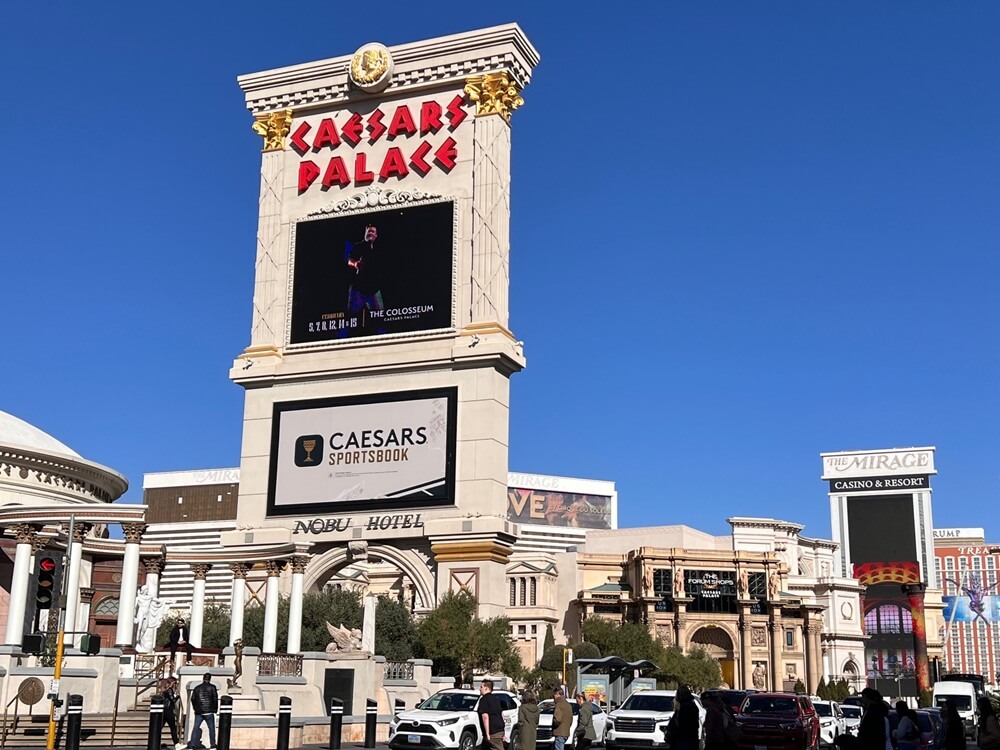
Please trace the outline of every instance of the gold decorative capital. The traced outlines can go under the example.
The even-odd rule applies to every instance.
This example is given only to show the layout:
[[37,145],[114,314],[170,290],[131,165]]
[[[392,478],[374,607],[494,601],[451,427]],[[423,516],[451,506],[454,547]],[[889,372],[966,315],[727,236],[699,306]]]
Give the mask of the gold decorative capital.
[[525,103],[517,86],[511,79],[507,72],[501,72],[472,77],[466,80],[464,91],[476,105],[476,117],[498,114],[509,124],[511,113]]
[[126,523],[122,525],[123,534],[126,544],[136,544],[141,543],[142,535],[145,531],[145,525],[140,523]]
[[142,561],[145,567],[147,574],[157,575],[161,573],[163,565],[163,561],[161,557],[143,557]]
[[240,562],[240,563],[230,563],[230,569],[235,579],[246,579],[248,573],[251,567],[248,564]]
[[264,138],[263,152],[281,151],[285,149],[285,139],[289,132],[292,119],[292,110],[288,109],[270,113],[256,118],[252,128],[256,133]]
[[208,573],[211,568],[211,564],[201,563],[195,563],[190,566],[195,580],[202,580],[206,579]]
[[[92,524],[84,522],[75,522],[73,525],[73,537],[71,541],[73,543],[81,543],[81,545],[92,528]],[[62,528],[68,535],[70,525],[69,523],[62,523]]]
[[27,524],[18,524],[9,528],[14,532],[17,544],[34,544],[37,534],[37,530],[33,525]]
[[291,570],[293,574],[304,574],[309,558],[306,556],[294,556],[290,558]]
[[268,577],[278,577],[285,566],[285,560],[269,560],[264,563],[266,571]]

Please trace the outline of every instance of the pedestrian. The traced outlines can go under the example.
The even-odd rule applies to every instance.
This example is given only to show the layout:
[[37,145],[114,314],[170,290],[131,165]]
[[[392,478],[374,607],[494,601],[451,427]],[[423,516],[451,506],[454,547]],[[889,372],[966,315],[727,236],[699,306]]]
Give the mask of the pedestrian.
[[201,725],[204,721],[208,728],[210,748],[215,748],[216,744],[215,725],[215,715],[218,710],[219,698],[217,689],[211,681],[211,673],[204,673],[202,682],[192,691],[191,700],[191,707],[195,717],[192,733],[188,745],[188,749],[195,750],[204,747],[201,743]]
[[945,750],[965,750],[966,746],[966,739],[964,722],[958,712],[956,703],[950,699],[945,699],[944,704],[945,734]]
[[169,727],[173,747],[180,743],[177,722],[177,710],[179,702],[179,695],[176,688],[177,684],[177,678],[170,677],[161,681],[160,685],[163,702],[163,713],[164,723]]
[[728,725],[732,720],[728,713],[724,704],[720,698],[713,694],[703,695],[703,704],[706,710],[704,725],[705,750],[731,750],[735,745],[729,741],[731,733],[728,729]]
[[700,713],[689,688],[685,685],[681,685],[677,689],[674,702],[674,713],[668,724],[669,739],[672,750],[699,750],[700,738]]
[[574,716],[572,709],[568,702],[562,689],[557,687],[553,692],[554,704],[552,727],[553,740],[554,744],[553,750],[564,750],[570,734]]
[[575,697],[577,703],[579,707],[577,718],[577,725],[574,735],[574,742],[576,750],[588,750],[597,737],[593,722],[593,704],[588,701],[586,696],[582,692],[578,692]]
[[920,743],[920,737],[919,720],[916,714],[903,700],[896,702],[896,711],[898,719],[897,728],[892,732],[897,741],[897,750],[918,750]]
[[537,703],[537,695],[529,689],[523,696],[523,701],[518,710],[517,726],[518,750],[536,750],[537,736],[537,730],[540,712]]
[[179,647],[183,647],[186,652],[186,663],[191,664],[193,649],[190,639],[190,635],[188,626],[183,618],[178,618],[170,633],[168,643],[170,648],[171,658],[171,669],[173,669],[176,662],[176,653]]
[[978,701],[978,707],[980,716],[978,726],[978,735],[977,744],[980,750],[1000,750],[1000,724],[990,699],[982,696]]
[[481,718],[484,736],[493,750],[504,750],[504,723],[500,701],[493,693],[494,684],[492,680],[484,679],[480,687],[481,697],[478,703],[477,712]]
[[839,735],[835,740],[835,744],[843,750],[891,750],[889,724],[882,696],[875,688],[867,687],[861,691],[862,715],[856,736],[845,734]]

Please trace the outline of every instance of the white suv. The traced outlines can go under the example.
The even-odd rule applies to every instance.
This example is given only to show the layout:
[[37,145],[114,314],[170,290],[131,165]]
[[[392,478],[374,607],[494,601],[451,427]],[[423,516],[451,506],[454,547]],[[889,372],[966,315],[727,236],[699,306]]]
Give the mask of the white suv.
[[[604,738],[606,750],[617,750],[617,748],[643,748],[662,747],[667,745],[666,728],[674,712],[675,690],[643,690],[632,694],[624,702],[620,708],[609,714]],[[696,696],[694,700],[699,712],[699,736],[701,736],[706,712]]]
[[[476,711],[481,694],[476,690],[464,689],[448,689],[436,693],[411,710],[402,712],[392,719],[389,726],[389,747],[395,750],[411,750],[415,748],[457,750],[476,750],[484,741],[480,717]],[[519,699],[507,691],[493,690],[500,703],[504,722],[504,741],[509,744],[512,727],[516,720]]]
[[835,702],[817,699],[812,701],[820,722],[820,745],[834,746],[836,737],[847,733],[847,720],[839,704]]

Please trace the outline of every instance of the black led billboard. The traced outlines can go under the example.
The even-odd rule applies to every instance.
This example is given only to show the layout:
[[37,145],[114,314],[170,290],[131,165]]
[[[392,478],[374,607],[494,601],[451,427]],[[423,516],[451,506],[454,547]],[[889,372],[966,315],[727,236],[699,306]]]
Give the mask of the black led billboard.
[[454,255],[454,202],[444,201],[297,222],[295,229],[290,344],[302,344],[443,329],[451,326]]

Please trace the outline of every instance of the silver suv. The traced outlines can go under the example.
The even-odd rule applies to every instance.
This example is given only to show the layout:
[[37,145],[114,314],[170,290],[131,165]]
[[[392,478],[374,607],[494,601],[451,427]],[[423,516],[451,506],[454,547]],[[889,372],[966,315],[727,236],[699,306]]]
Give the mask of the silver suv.
[[[675,690],[643,690],[632,694],[624,702],[621,707],[608,715],[605,737],[605,750],[616,750],[620,748],[646,748],[663,747],[667,745],[666,728],[674,712]],[[699,712],[699,736],[704,727],[705,710],[696,696],[694,700]]]
[[[456,750],[473,750],[484,743],[480,716],[477,712],[480,694],[477,690],[463,689],[448,689],[436,693],[411,710],[402,712],[392,719],[389,726],[389,747],[394,750],[433,749]],[[504,741],[509,744],[511,731],[516,719],[519,700],[508,691],[494,690],[493,694],[499,699],[504,721]]]

